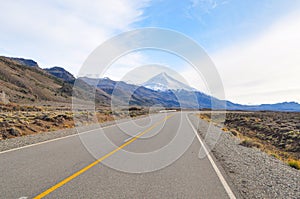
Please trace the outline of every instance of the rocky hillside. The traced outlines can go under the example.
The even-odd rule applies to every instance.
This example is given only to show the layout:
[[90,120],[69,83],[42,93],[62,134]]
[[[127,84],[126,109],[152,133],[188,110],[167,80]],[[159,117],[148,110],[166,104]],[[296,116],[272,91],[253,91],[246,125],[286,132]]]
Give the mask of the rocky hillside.
[[70,96],[69,93],[61,92],[60,88],[61,89],[63,85],[63,82],[46,73],[41,69],[37,67],[32,67],[21,64],[19,62],[9,58],[0,57],[0,68],[1,66],[0,75],[0,87],[1,91],[5,93],[10,102],[21,103],[27,103],[39,101],[53,101],[66,102],[70,100]]
[[48,68],[44,69],[45,71],[54,76],[60,79],[61,79],[66,82],[73,83],[75,81],[75,77],[69,72],[64,69],[65,68],[59,67],[55,66],[57,67]]
[[149,89],[145,87],[126,83],[121,81],[114,81],[108,78],[94,79],[92,78],[82,77],[77,80],[82,80],[90,85],[102,90],[112,97],[114,99],[113,104],[116,105],[121,105],[128,106],[126,105],[139,106],[151,106],[176,107],[181,107],[175,95],[171,92],[161,92]]
[[7,58],[10,59],[22,65],[28,66],[31,67],[39,67],[37,62],[33,60],[29,59],[19,58]]
[[112,97],[114,99],[113,104],[121,106],[159,106],[177,108],[208,109],[212,108],[217,109],[224,109],[226,104],[226,110],[236,110],[259,111],[265,110],[274,111],[285,111],[300,112],[300,104],[293,102],[287,102],[275,104],[249,105],[238,104],[218,99],[196,90],[176,80],[165,73],[159,74],[148,81],[143,86],[131,84],[120,81],[114,81],[107,78],[94,79],[83,77],[76,79],[72,74],[61,67],[56,67],[45,69],[41,69],[35,61],[21,58],[14,58],[0,57],[0,101],[5,103],[9,101],[19,103],[47,101],[64,102],[71,103],[71,99],[74,93],[76,94],[76,102],[84,105],[88,102],[95,102],[99,105],[110,106]]
[[[71,103],[73,90],[73,85],[58,78],[48,73],[42,69],[38,67],[34,67],[25,65],[17,60],[10,58],[0,56],[0,84],[1,102],[10,102],[27,104],[46,101],[54,102]],[[81,82],[77,88],[75,88],[75,91],[80,100],[84,101],[86,98],[89,90],[94,89],[84,82]],[[97,88],[96,95],[96,101],[102,105],[108,105],[111,97],[104,92]]]

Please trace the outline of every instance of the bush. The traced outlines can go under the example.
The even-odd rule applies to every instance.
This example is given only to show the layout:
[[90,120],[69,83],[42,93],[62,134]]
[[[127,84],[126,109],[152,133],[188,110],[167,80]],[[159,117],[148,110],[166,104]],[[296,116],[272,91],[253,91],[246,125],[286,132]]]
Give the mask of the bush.
[[223,126],[222,131],[226,132],[230,131],[225,127],[224,128]]
[[289,166],[298,170],[300,170],[300,161],[294,160],[289,160],[288,163]]
[[234,130],[233,128],[230,132],[231,132],[233,136],[238,136],[239,135],[238,131]]
[[260,148],[263,146],[261,144],[249,139],[247,139],[243,140],[240,144],[240,145],[251,148],[256,147],[256,148]]
[[15,128],[12,128],[8,129],[9,134],[13,136],[20,136],[21,134],[19,130]]
[[131,107],[130,106],[129,111],[136,111],[141,110],[141,108],[135,107]]

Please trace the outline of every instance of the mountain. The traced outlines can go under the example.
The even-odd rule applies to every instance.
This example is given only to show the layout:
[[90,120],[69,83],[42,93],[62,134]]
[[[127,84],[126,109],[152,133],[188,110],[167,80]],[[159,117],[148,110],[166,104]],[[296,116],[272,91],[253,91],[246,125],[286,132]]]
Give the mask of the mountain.
[[31,67],[37,67],[37,68],[39,67],[37,63],[38,62],[33,61],[35,60],[20,58],[8,58],[7,56],[7,58],[12,60],[20,64],[21,65],[23,65]]
[[300,112],[300,104],[295,102],[285,102],[273,104],[269,104],[253,105],[245,105],[235,104],[231,102],[227,101],[227,107],[232,110],[232,109],[234,110],[259,111],[285,111],[296,112]]
[[[38,67],[34,67],[25,65],[14,59],[0,56],[0,87],[1,99],[0,101],[5,102],[12,102],[16,103],[29,104],[39,102],[52,102],[71,103],[73,93],[75,93],[80,102],[84,103],[84,102],[92,97],[88,96],[95,90],[92,86],[80,80],[77,81],[76,86],[73,86],[73,84],[66,82],[48,73],[42,69]],[[96,89],[95,96],[94,96],[96,102],[100,105],[104,105],[108,106],[110,103],[110,96],[100,89]]]
[[[114,81],[108,78],[92,79],[94,78],[81,77],[80,80],[82,80],[90,85],[102,90],[112,97],[114,101],[114,105],[126,106],[126,105],[151,106],[161,106],[169,108],[173,107],[174,108],[211,109],[209,108],[220,109],[224,109],[225,106],[227,110],[263,111],[267,110],[270,111],[300,111],[300,104],[292,102],[288,102],[275,104],[267,104],[252,106],[233,103],[229,101],[224,100],[220,100],[199,91],[195,91],[180,89],[177,87],[172,87],[177,89],[175,90],[170,89],[162,90],[154,90],[141,86],[130,84],[120,81]],[[159,76],[166,76],[164,73]]]
[[69,72],[64,69],[64,68],[56,66],[57,67],[48,68],[44,69],[45,71],[54,76],[58,78],[63,80],[63,81],[71,83],[75,81],[75,77]]
[[272,109],[273,110],[290,111],[300,111],[300,104],[299,104],[295,102],[284,102],[282,103],[271,104],[267,104],[257,105],[258,109],[268,110]]
[[149,89],[145,87],[126,83],[122,81],[114,81],[108,78],[103,78],[97,79],[93,78],[81,77],[79,79],[84,81],[90,85],[102,90],[108,94],[112,97],[113,103],[115,105],[125,106],[129,105],[146,106],[150,106],[157,105],[155,106],[174,107],[178,107],[180,106],[175,95],[171,92],[161,92]]
[[132,105],[143,106],[158,106],[178,108],[186,108],[199,109],[212,108],[212,103],[215,109],[222,109],[225,103],[227,110],[264,111],[295,111],[300,112],[300,104],[293,102],[286,102],[274,104],[248,105],[242,105],[223,100],[218,99],[196,90],[193,88],[184,84],[164,73],[162,73],[150,79],[141,86],[131,84],[121,81],[114,81],[108,78],[93,79],[85,77],[75,78],[71,73],[60,67],[55,67],[43,70],[38,65],[35,61],[21,58],[11,58],[0,56],[0,102],[30,103],[43,102],[42,101],[72,103],[72,97],[75,97],[75,102],[84,105],[89,102],[96,102],[96,105],[109,106],[112,101],[115,105],[122,106]]
[[63,82],[56,78],[48,74],[38,67],[34,67],[23,64],[23,62],[20,63],[18,60],[4,57],[0,57],[0,68],[1,66],[0,75],[0,90],[5,93],[9,101],[17,103],[30,103],[40,101],[49,101],[66,102],[70,96],[69,94],[64,92],[60,92],[60,90],[63,86]]
[[103,91],[103,90],[94,87],[90,85],[84,81],[80,79],[76,79],[76,81],[72,85],[72,89],[73,103],[75,102],[83,105],[84,106],[89,103],[95,103],[95,105],[108,106],[110,106],[111,102],[111,96]]
[[158,91],[177,90],[183,90],[181,89],[188,91],[195,91],[197,90],[175,79],[167,74],[168,73],[163,72],[153,77],[141,85],[143,86],[150,89]]

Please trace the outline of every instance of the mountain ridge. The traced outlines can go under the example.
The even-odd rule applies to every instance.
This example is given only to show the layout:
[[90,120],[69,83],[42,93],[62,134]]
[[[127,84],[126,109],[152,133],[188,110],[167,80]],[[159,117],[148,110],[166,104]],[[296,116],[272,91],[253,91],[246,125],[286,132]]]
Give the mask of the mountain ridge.
[[[122,98],[126,98],[127,101],[125,105],[136,106],[160,106],[174,108],[211,109],[209,108],[224,109],[224,103],[227,110],[264,111],[293,111],[300,112],[300,104],[296,102],[283,102],[272,104],[248,105],[237,104],[227,100],[220,100],[199,91],[178,81],[166,74],[158,74],[166,79],[165,83],[168,84],[168,80],[174,83],[169,88],[159,82],[162,89],[153,90],[144,86],[140,86],[120,81],[114,81],[108,78],[92,79],[85,77],[76,78],[69,72],[62,67],[55,67],[44,69],[40,68],[36,62],[32,60],[24,63],[23,61],[28,59],[18,58],[12,58],[0,56],[0,64],[1,68],[0,75],[0,91],[5,92],[4,96],[8,96],[12,102],[33,102],[37,100],[55,100],[53,101],[71,102],[70,98],[75,91],[83,100],[92,98],[91,93],[95,91],[95,102],[108,106],[113,98],[110,97],[116,97],[119,104],[124,105]],[[75,81],[77,85],[73,88]],[[213,103],[216,107],[211,107]]]
[[39,68],[39,66],[37,62],[31,59],[20,58],[12,57],[6,57],[6,58],[13,60],[22,65],[25,65],[31,67],[35,67]]
[[[166,107],[171,108],[181,108],[204,109],[221,109],[246,111],[287,111],[300,112],[300,104],[293,102],[284,102],[272,104],[250,105],[244,105],[231,102],[227,100],[220,100],[199,91],[188,91],[183,89],[179,90],[175,90],[157,91],[149,89],[145,87],[126,83],[127,82],[122,82],[114,81],[108,78],[104,78],[94,79],[85,77],[81,79],[89,84],[97,87],[104,91],[110,95],[114,94],[118,97],[129,95],[124,91],[133,90],[137,90],[132,94],[136,94],[132,97],[136,100],[129,105],[142,105],[147,106],[155,104],[159,104]],[[143,90],[148,96],[142,96],[139,91]],[[154,100],[150,102],[146,100],[150,95]],[[165,98],[168,103],[161,103],[165,101],[161,100]],[[141,96],[143,99],[141,101]]]
[[50,102],[67,103],[71,104],[72,100],[72,97],[74,93],[83,101],[89,99],[89,95],[90,91],[95,90],[95,101],[102,105],[109,106],[110,96],[99,89],[95,89],[86,83],[82,81],[78,80],[76,86],[71,83],[58,78],[44,70],[38,67],[33,67],[19,62],[14,59],[8,58],[0,55],[0,89],[1,97],[0,101],[4,103],[12,102],[13,103],[26,104]]
[[57,66],[53,66],[55,67],[47,68],[43,69],[50,74],[66,82],[73,83],[74,83],[74,82],[76,78],[69,72],[62,67]]

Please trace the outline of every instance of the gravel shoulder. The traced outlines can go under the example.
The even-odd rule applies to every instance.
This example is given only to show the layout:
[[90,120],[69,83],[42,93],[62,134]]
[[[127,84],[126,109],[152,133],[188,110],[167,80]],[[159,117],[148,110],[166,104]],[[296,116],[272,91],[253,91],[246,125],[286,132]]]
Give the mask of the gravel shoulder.
[[206,121],[202,120],[193,114],[189,116],[191,121],[198,129],[198,133],[203,139],[214,156],[219,162],[233,185],[240,194],[242,198],[300,198],[300,171],[290,167],[281,161],[275,158],[270,156],[256,148],[248,148],[240,145],[240,140],[235,137],[229,132],[223,132],[220,128],[210,124]]

